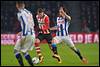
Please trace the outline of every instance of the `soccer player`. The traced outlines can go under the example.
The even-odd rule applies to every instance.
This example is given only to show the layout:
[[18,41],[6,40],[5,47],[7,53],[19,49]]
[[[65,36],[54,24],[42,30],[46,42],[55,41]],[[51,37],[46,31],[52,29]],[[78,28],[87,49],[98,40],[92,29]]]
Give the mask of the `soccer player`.
[[17,34],[22,38],[20,38],[18,39],[14,48],[14,52],[15,56],[18,61],[20,65],[20,66],[24,66],[23,61],[21,54],[22,53],[27,61],[32,67],[33,65],[32,60],[29,54],[28,53],[29,50],[32,50],[34,41],[35,41],[34,27],[34,23],[33,18],[31,12],[26,9],[25,10],[25,6],[24,2],[18,1],[16,4],[16,8],[17,8],[19,12],[17,14],[19,22],[20,22],[22,31]]
[[87,63],[87,61],[81,54],[79,50],[80,49],[77,49],[74,45],[74,44],[69,36],[68,32],[68,28],[71,20],[71,18],[67,13],[66,11],[65,13],[65,8],[61,6],[59,9],[59,10],[58,14],[59,12],[56,22],[57,22],[57,26],[50,28],[50,30],[57,30],[56,35],[53,39],[53,42],[57,44],[63,41],[67,44],[65,45],[68,45],[79,57],[82,61],[83,63]]
[[49,24],[50,20],[49,22],[49,16],[48,16],[45,14],[43,9],[41,8],[40,7],[37,11],[37,15],[36,16],[38,23],[39,29],[39,33],[37,37],[36,36],[35,46],[37,54],[39,58],[40,62],[42,62],[44,57],[43,56],[41,53],[40,46],[39,48],[39,44],[42,40],[46,39],[47,43],[48,41],[49,46],[51,49],[53,53],[53,56],[52,57],[57,59],[59,64],[60,62],[61,64],[61,59],[57,52],[57,48],[55,43],[54,45],[52,42],[52,38],[49,28]]

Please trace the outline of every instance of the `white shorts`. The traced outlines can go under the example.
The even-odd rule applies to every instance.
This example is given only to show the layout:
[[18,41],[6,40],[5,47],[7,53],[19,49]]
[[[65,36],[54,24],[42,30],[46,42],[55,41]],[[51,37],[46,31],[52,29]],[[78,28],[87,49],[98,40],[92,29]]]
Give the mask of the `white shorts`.
[[35,41],[35,35],[26,35],[28,36],[24,36],[20,39],[18,39],[14,48],[15,49],[19,51],[24,52],[24,53],[28,51],[28,50],[32,50],[34,46],[33,45]]
[[56,44],[58,44],[62,42],[63,41],[70,47],[74,47],[74,43],[72,41],[69,35],[67,36],[55,36],[53,39]]

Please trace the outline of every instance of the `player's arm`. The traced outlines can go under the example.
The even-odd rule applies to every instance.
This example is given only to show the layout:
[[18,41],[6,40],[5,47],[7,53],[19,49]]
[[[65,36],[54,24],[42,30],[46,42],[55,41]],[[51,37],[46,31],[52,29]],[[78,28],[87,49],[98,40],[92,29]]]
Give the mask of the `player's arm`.
[[56,26],[49,28],[51,30],[58,30],[58,27]]
[[31,25],[33,26],[31,26],[34,31],[34,21],[33,16],[34,15],[30,14]]
[[58,23],[56,23],[58,18],[54,21],[56,21],[54,26],[49,28],[51,29],[49,30],[56,31],[54,30],[59,30],[59,26],[56,24]]
[[22,32],[18,32],[17,35],[21,35]]
[[71,21],[71,17],[67,14],[66,15],[66,11],[65,13],[62,7],[61,11],[63,15],[63,17],[67,19],[69,21]]
[[28,34],[27,33],[27,28],[28,20],[25,14],[22,14],[20,17],[24,26],[23,31],[24,31],[23,34],[24,35]]
[[43,26],[44,27],[43,30],[45,30],[49,29],[49,17],[45,17],[45,22]]
[[64,12],[65,18],[70,21],[71,21],[71,17]]

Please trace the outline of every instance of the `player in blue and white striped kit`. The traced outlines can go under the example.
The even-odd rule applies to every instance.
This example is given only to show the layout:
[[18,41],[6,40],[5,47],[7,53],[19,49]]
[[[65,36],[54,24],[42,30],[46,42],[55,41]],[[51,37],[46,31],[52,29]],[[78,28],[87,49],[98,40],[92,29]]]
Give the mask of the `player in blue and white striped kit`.
[[21,66],[24,66],[22,57],[20,53],[21,52],[22,52],[25,58],[32,67],[33,65],[32,60],[29,54],[28,55],[28,51],[33,49],[33,45],[35,40],[34,25],[34,23],[32,15],[30,12],[31,11],[29,11],[24,8],[25,6],[24,2],[18,2],[17,1],[16,6],[19,12],[17,13],[18,19],[21,25],[22,31],[17,34],[21,36],[21,37],[22,38],[18,39],[14,48],[14,53],[16,57],[16,58]]
[[83,63],[87,63],[87,60],[82,56],[80,52],[74,45],[74,44],[71,39],[68,33],[68,28],[70,23],[71,17],[67,14],[66,13],[64,10],[64,7],[60,7],[59,12],[59,14],[56,21],[57,22],[57,26],[56,26],[50,29],[53,30],[57,30],[56,35],[53,39],[53,41],[56,45],[57,44],[63,41],[77,54],[82,61]]

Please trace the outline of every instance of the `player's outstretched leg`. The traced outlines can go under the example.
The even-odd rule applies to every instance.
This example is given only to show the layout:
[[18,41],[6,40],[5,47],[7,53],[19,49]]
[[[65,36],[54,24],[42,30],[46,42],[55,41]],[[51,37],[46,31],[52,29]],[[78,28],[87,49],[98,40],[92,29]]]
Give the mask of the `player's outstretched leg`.
[[76,47],[71,47],[71,48],[79,57],[82,61],[82,62],[86,64],[87,63],[88,63],[87,59],[82,56],[79,49],[74,48]]
[[18,51],[14,49],[14,53],[16,57],[16,59],[17,59],[19,64],[21,65],[19,66],[24,66],[22,57],[19,51]]
[[30,55],[29,56],[28,52],[24,53],[23,54],[25,58],[31,66],[33,66],[32,59]]
[[42,55],[40,48],[38,43],[36,43],[34,44],[36,52],[39,58],[41,64],[43,62],[43,58],[44,58]]
[[62,61],[59,55],[58,54],[56,44],[53,43],[51,46],[53,48],[51,48],[54,54],[52,57],[57,59],[59,64],[60,63],[62,62]]

